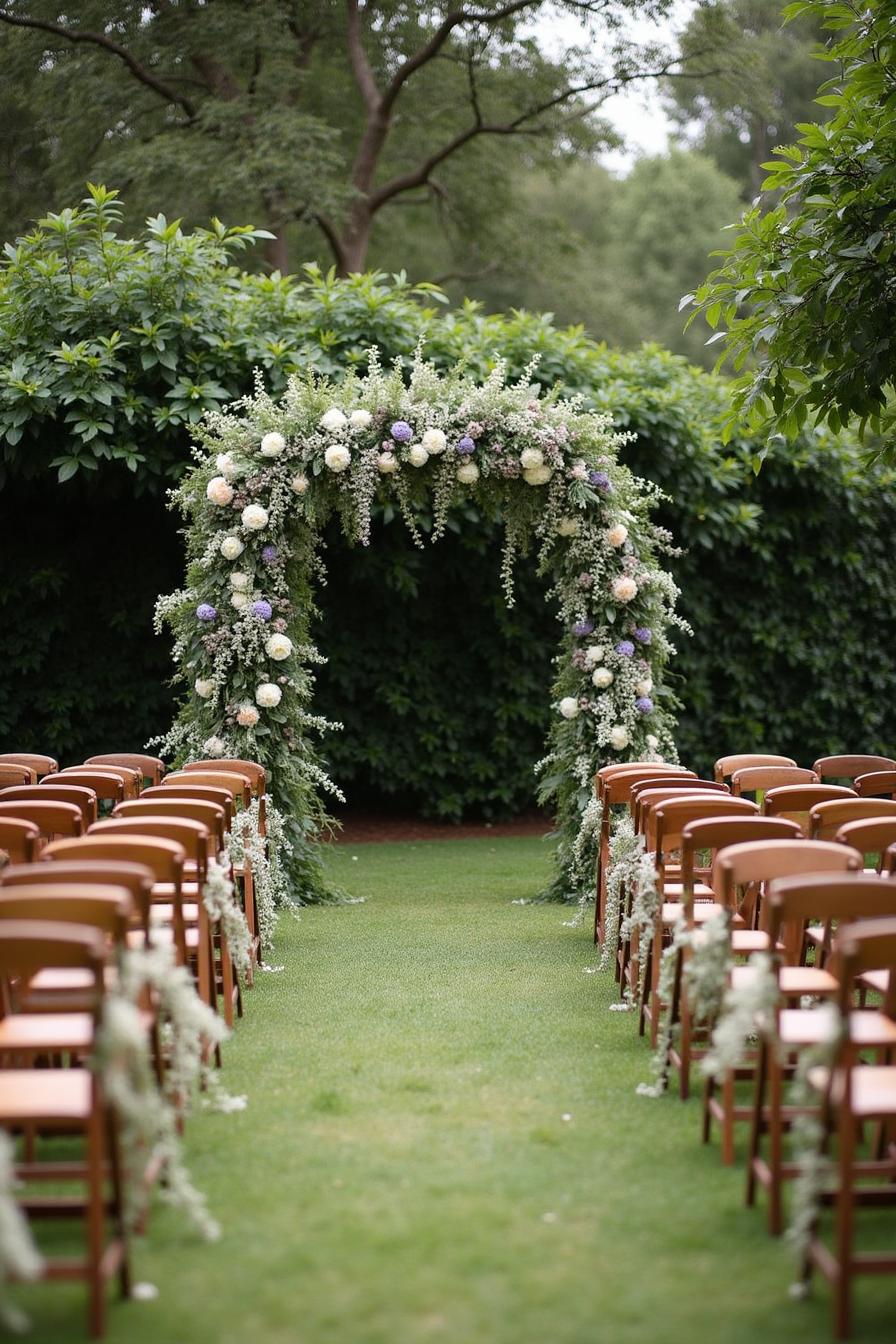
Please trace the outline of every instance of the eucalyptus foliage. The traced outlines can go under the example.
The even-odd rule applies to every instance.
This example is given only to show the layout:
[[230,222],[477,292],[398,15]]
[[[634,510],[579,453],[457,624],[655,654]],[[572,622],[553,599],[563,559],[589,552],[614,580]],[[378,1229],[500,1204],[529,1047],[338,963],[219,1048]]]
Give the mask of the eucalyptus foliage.
[[620,441],[606,416],[585,412],[579,403],[539,397],[529,374],[508,385],[501,362],[483,385],[459,371],[442,375],[418,354],[406,382],[399,364],[386,373],[372,351],[368,373],[333,383],[310,375],[292,378],[278,401],[259,384],[255,394],[205,419],[199,429],[197,463],[175,493],[187,521],[188,586],[159,602],[159,617],[172,625],[180,679],[191,691],[164,746],[178,757],[229,755],[260,760],[268,769],[272,801],[285,817],[295,902],[325,895],[315,844],[328,825],[323,794],[340,795],[324,769],[314,738],[331,726],[312,712],[313,668],[322,658],[311,642],[315,587],[324,578],[318,536],[333,515],[348,539],[363,546],[370,542],[371,510],[376,500],[391,500],[418,546],[425,545],[417,518],[432,513],[432,542],[444,534],[453,506],[469,498],[489,517],[500,507],[505,533],[502,579],[508,602],[513,601],[513,564],[518,553],[532,553],[537,568],[548,575],[564,634],[556,661],[553,725],[542,769],[541,795],[555,805],[560,833],[560,864],[552,894],[575,900],[590,894],[596,839],[590,808],[593,772],[606,761],[674,755],[672,707],[662,685],[678,589],[657,562],[670,540],[649,518],[658,493],[617,462]]

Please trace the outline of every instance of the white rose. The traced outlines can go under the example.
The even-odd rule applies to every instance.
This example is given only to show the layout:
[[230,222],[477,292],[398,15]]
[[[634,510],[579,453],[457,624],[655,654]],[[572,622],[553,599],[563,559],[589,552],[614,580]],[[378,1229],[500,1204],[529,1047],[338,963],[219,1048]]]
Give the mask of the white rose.
[[408,456],[409,462],[415,467],[422,467],[429,459],[429,454],[425,447],[420,444],[411,445]]
[[572,719],[578,716],[579,710],[579,706],[577,698],[572,696],[568,696],[560,700],[558,708],[561,715],[567,719]]
[[652,678],[649,675],[636,684],[635,690],[638,697],[649,696],[653,688]]
[[328,410],[321,418],[320,425],[323,429],[329,432],[334,432],[339,430],[345,426],[347,422],[346,417],[340,409],[333,407]]
[[614,579],[611,585],[611,592],[614,599],[620,602],[626,602],[630,601],[637,595],[638,589],[636,582],[629,575],[621,575]]
[[456,477],[459,482],[470,485],[475,483],[479,478],[479,468],[474,462],[465,462],[458,467],[456,473]]
[[206,755],[210,757],[221,757],[225,755],[227,751],[227,744],[219,736],[210,736],[203,744],[203,750]]
[[652,751],[656,750],[659,744],[659,740],[657,736],[653,734],[647,734],[646,741],[648,746]]
[[267,510],[261,506],[252,504],[245,507],[242,512],[241,519],[243,526],[250,530],[257,531],[263,530],[268,524],[269,518]]
[[381,474],[390,474],[397,471],[399,464],[394,454],[390,451],[384,451],[379,454],[377,461],[378,469]]
[[579,460],[573,464],[570,473],[573,479],[583,481],[588,480],[588,467],[584,461]]
[[245,727],[253,727],[258,723],[260,716],[258,710],[251,703],[244,703],[239,706],[237,713],[237,721],[240,726]]
[[286,446],[286,441],[280,433],[276,432],[270,432],[262,438],[260,446],[260,453],[262,457],[273,458],[279,456],[283,451]]
[[541,465],[523,471],[523,479],[531,486],[541,486],[547,483],[551,478],[553,474],[552,469],[546,465]]
[[205,699],[210,698],[214,693],[215,687],[215,683],[212,679],[197,678],[194,684],[194,688],[197,695],[201,698]]
[[266,641],[265,650],[268,656],[276,661],[282,661],[289,657],[293,651],[292,641],[283,633],[275,633]]
[[619,523],[609,528],[604,534],[609,545],[615,548],[621,547],[627,539],[628,535],[628,530],[624,524]]
[[610,744],[616,750],[621,751],[629,744],[629,735],[627,729],[622,725],[617,725],[612,728],[610,735]]
[[234,462],[232,454],[228,452],[226,453],[218,454],[216,458],[216,469],[224,476],[226,480],[231,481],[239,475],[239,469]]
[[560,519],[556,526],[557,533],[562,536],[572,536],[577,535],[580,529],[580,520],[574,517],[566,517]]
[[425,431],[421,440],[422,445],[430,455],[439,455],[444,451],[447,445],[447,438],[443,431],[436,428],[432,428]]
[[291,485],[293,492],[300,495],[306,492],[309,484],[308,479],[304,474],[299,473],[292,478]]
[[228,535],[220,542],[220,552],[225,559],[230,560],[235,560],[241,555],[244,549],[244,545],[237,537]]
[[233,571],[229,577],[229,581],[232,588],[237,591],[247,591],[250,584],[250,576],[242,572]]
[[327,467],[334,472],[340,473],[346,470],[349,466],[351,462],[351,455],[348,449],[341,445],[336,444],[329,447],[325,453],[325,462]]
[[606,650],[604,646],[590,646],[585,651],[585,658],[589,666],[593,666],[601,662],[605,656]]
[[278,706],[282,698],[282,691],[280,687],[274,683],[261,683],[257,688],[255,698],[257,704],[263,708],[272,708]]
[[232,501],[234,494],[233,488],[223,475],[211,478],[206,489],[206,495],[209,501],[219,506],[226,506]]
[[361,408],[353,411],[350,416],[350,423],[353,428],[358,429],[363,429],[368,427],[372,421],[372,415],[368,410]]
[[249,601],[249,597],[247,593],[236,591],[231,595],[230,602],[233,608],[237,610],[244,610],[248,605]]
[[541,450],[536,448],[527,448],[522,451],[519,461],[521,466],[525,469],[530,469],[542,466],[544,462],[544,456]]
[[594,686],[600,689],[605,689],[613,683],[614,675],[607,667],[601,667],[596,668],[592,675],[592,682]]

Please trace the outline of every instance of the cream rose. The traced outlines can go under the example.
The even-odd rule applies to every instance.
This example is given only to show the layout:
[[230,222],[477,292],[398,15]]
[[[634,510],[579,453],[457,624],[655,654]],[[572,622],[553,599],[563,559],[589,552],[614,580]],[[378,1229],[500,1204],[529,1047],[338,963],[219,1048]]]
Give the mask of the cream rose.
[[408,459],[411,465],[418,468],[424,466],[429,459],[429,454],[425,447],[421,444],[413,444],[409,450]]
[[561,699],[558,706],[559,711],[562,716],[567,719],[572,719],[578,716],[579,710],[579,706],[577,698],[572,696],[568,696]]
[[274,683],[261,683],[257,688],[255,698],[257,704],[263,708],[273,708],[280,704],[282,697],[282,691],[280,687]]
[[606,689],[614,682],[614,674],[606,667],[601,666],[596,668],[592,675],[592,682],[594,686],[600,689]]
[[377,463],[378,469],[381,474],[391,474],[397,471],[399,464],[394,454],[390,451],[382,451],[377,458]]
[[231,503],[234,495],[233,488],[223,475],[211,478],[206,489],[206,495],[209,501],[219,506],[225,506]]
[[519,458],[520,464],[526,470],[539,467],[544,464],[544,457],[543,453],[540,449],[532,448],[527,448],[522,451]]
[[279,432],[270,432],[262,438],[260,446],[260,455],[267,458],[273,458],[278,456],[282,453],[286,446],[286,440]]
[[442,430],[436,428],[432,428],[425,431],[421,439],[422,445],[430,455],[438,455],[445,451],[447,444],[447,440],[446,436]]
[[638,589],[636,582],[629,575],[621,575],[614,579],[611,584],[611,592],[614,599],[620,602],[629,602],[637,595]]
[[234,571],[229,575],[229,581],[232,588],[237,591],[247,591],[250,584],[250,576],[246,573]]
[[293,652],[293,643],[285,634],[275,633],[266,641],[265,650],[268,656],[276,661],[282,661],[288,658]]
[[456,477],[459,482],[470,485],[475,483],[478,480],[480,475],[478,466],[472,462],[466,462],[457,467]]
[[299,473],[292,478],[291,487],[294,493],[301,495],[307,491],[309,483],[308,479],[303,473]]
[[247,593],[236,591],[231,595],[230,602],[232,607],[237,610],[243,610],[247,608],[249,601],[249,597]]
[[340,473],[346,470],[351,462],[351,455],[348,449],[342,445],[336,444],[328,447],[325,453],[325,463],[330,470],[336,473]]
[[610,743],[613,748],[618,751],[624,750],[629,742],[629,734],[626,728],[622,725],[617,725],[612,728],[610,735]]
[[243,727],[253,727],[258,723],[260,716],[258,710],[250,703],[244,703],[239,706],[236,717],[239,725]]
[[334,407],[326,411],[319,422],[321,427],[328,432],[335,432],[341,429],[348,423],[345,414],[338,408]]
[[242,512],[241,517],[242,524],[249,530],[256,531],[262,530],[268,525],[269,517],[267,510],[261,506],[252,504],[245,507]]
[[370,412],[362,407],[353,411],[350,416],[350,423],[353,429],[365,429],[372,423],[372,416]]
[[212,679],[197,678],[194,684],[194,688],[196,693],[199,697],[204,699],[211,698],[215,690],[215,683]]
[[580,520],[574,517],[564,517],[559,520],[556,526],[556,530],[559,535],[567,537],[578,535],[580,528]]
[[651,677],[647,676],[637,683],[635,689],[637,696],[649,696],[653,688],[653,682]]
[[628,537],[628,529],[624,524],[618,523],[606,530],[605,534],[608,544],[615,548],[621,547],[626,541]]
[[223,557],[228,560],[235,560],[243,553],[244,546],[240,539],[231,535],[224,537],[220,544],[220,552]]
[[552,469],[546,465],[541,465],[527,469],[523,471],[523,479],[531,486],[543,486],[550,480],[553,474]]

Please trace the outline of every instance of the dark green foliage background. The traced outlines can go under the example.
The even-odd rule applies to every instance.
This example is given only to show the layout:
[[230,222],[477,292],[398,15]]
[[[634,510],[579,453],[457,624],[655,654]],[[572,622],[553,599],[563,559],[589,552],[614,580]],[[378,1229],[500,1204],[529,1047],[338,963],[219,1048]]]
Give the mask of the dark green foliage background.
[[[425,330],[431,357],[444,366],[464,359],[474,374],[486,374],[498,351],[516,375],[539,353],[537,379],[606,409],[635,436],[624,456],[668,493],[664,521],[686,552],[671,562],[695,636],[680,638],[675,687],[684,705],[679,738],[682,757],[704,770],[719,752],[765,747],[808,761],[829,750],[896,750],[894,646],[896,492],[892,470],[863,467],[851,444],[809,434],[775,449],[756,476],[757,441],[742,436],[723,446],[716,426],[727,401],[727,384],[654,346],[621,355],[528,313],[484,317],[474,306],[427,310],[428,296],[381,276],[269,282],[229,267],[220,239],[159,244],[166,226],[157,223],[155,236],[118,254],[107,237],[100,255],[80,236],[77,285],[62,270],[49,284],[36,273],[44,244],[35,244],[0,279],[0,424],[18,426],[0,499],[0,744],[51,751],[69,761],[109,748],[137,748],[170,721],[168,645],[151,634],[152,600],[183,577],[177,522],[164,506],[164,486],[189,455],[188,422],[207,408],[248,388],[256,364],[276,389],[292,369],[312,365],[329,374],[362,362],[369,344],[407,360]],[[533,803],[532,762],[541,754],[556,628],[541,582],[521,563],[516,608],[505,609],[498,579],[500,536],[494,521],[458,516],[453,533],[432,550],[415,551],[399,519],[381,517],[370,551],[350,550],[335,536],[328,538],[329,583],[319,594],[318,638],[331,663],[319,675],[319,709],[346,726],[326,744],[332,770],[354,802],[389,801],[440,816],[505,814]],[[62,349],[74,314],[85,344],[74,359]],[[170,273],[161,287],[153,276],[161,256]],[[59,486],[53,462],[74,476]],[[159,392],[169,409],[158,418]]]

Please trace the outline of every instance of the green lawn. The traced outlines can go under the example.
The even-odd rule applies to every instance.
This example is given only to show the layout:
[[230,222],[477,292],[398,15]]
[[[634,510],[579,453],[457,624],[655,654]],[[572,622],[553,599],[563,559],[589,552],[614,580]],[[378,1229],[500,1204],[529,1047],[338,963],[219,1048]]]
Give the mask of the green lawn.
[[[565,927],[570,913],[557,906],[512,904],[537,892],[549,868],[549,847],[534,838],[337,847],[331,860],[335,876],[365,903],[313,910],[282,920],[278,953],[284,972],[261,976],[225,1058],[225,1082],[250,1096],[249,1110],[228,1116],[201,1114],[190,1120],[188,1145],[194,1172],[225,1228],[219,1244],[196,1244],[168,1209],[155,1211],[147,1240],[134,1247],[135,1278],[158,1285],[158,1300],[112,1306],[109,1339],[115,1344],[415,1344],[433,1340],[464,1344],[681,1344],[691,1341],[812,1344],[829,1338],[829,1296],[823,1284],[808,1303],[787,1299],[792,1263],[787,1250],[766,1237],[762,1215],[742,1208],[742,1171],[726,1170],[698,1138],[699,1103],[639,1098],[633,1088],[648,1075],[649,1052],[629,1015],[608,1012],[613,978],[586,973],[596,960],[587,929]],[[18,1288],[14,1296],[32,1312],[34,1344],[64,1344],[84,1337],[84,1294],[81,1286],[52,1284]],[[859,1285],[856,1340],[892,1341],[896,1294],[892,1281],[865,1280]]]

